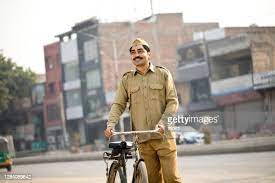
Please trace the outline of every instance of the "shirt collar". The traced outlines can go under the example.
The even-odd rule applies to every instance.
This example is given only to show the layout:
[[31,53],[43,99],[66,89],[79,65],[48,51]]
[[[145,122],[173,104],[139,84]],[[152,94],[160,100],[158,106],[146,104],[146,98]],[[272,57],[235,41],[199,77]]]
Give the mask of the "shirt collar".
[[[149,65],[150,63],[148,71],[156,72],[155,71],[155,67],[150,61]],[[134,73],[135,76],[139,71],[136,69]]]

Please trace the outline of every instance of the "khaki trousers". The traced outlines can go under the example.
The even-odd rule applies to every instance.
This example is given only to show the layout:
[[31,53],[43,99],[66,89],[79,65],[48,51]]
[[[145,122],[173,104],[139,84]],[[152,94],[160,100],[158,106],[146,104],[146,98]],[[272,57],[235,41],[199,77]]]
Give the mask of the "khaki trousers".
[[176,144],[174,139],[154,139],[139,144],[139,149],[141,157],[144,159],[146,166],[148,174],[149,183],[180,183],[182,182],[178,167],[177,159],[177,155]]

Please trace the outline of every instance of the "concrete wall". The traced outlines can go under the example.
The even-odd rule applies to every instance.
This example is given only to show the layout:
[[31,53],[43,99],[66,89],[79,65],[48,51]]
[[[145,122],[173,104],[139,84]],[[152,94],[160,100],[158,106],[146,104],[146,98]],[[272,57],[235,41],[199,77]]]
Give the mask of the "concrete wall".
[[[243,33],[247,33],[249,37],[250,41],[251,53],[253,64],[253,71],[256,76],[256,78],[259,78],[264,75],[265,79],[267,77],[271,79],[269,80],[275,81],[275,74],[271,71],[275,71],[275,27],[233,27],[231,28],[225,28],[225,30],[226,36],[230,36],[237,35]],[[261,87],[264,88],[268,87],[268,85]],[[257,79],[257,83],[260,82],[259,79]],[[268,84],[274,86],[275,86],[275,84]],[[261,82],[265,83],[265,80]]]
[[227,132],[253,132],[256,130],[256,126],[261,123],[264,123],[265,119],[264,107],[263,100],[259,99],[261,100],[256,100],[230,105],[225,106],[224,109],[224,121]]

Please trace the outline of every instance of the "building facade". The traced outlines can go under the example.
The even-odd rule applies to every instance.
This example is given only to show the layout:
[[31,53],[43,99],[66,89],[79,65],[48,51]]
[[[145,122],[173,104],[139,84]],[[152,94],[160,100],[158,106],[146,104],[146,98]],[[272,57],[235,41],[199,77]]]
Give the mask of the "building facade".
[[[179,64],[177,70],[178,89],[184,95],[182,99],[190,112],[194,111],[208,112],[208,108],[214,108],[220,114],[220,131],[215,132],[226,134],[230,138],[243,133],[249,133],[253,134],[265,131],[274,132],[274,86],[273,82],[274,62],[273,58],[274,52],[273,46],[274,42],[274,28],[255,27],[247,28],[227,28],[214,30],[198,34],[194,34],[195,41],[188,45],[184,45],[178,49],[179,57]],[[192,45],[199,45],[201,44],[207,59],[207,64],[203,65],[203,61],[196,61],[196,56],[199,49],[192,49]],[[195,100],[199,99],[204,102],[195,107],[193,105],[194,93],[201,91]],[[183,67],[181,61],[189,59],[185,58],[191,58],[193,65],[185,63]],[[204,82],[202,80],[198,81],[197,77],[205,77]],[[209,98],[212,103],[206,102],[205,98]],[[195,82],[200,82],[200,84],[195,84]]]
[[160,65],[164,66],[170,70],[173,76],[175,76],[177,64],[176,52],[177,46],[187,43],[192,40],[193,32],[204,31],[210,29],[219,28],[219,23],[187,23],[183,22],[183,18],[181,13],[169,13],[165,14],[157,14],[135,22],[121,22],[103,23],[99,26],[101,58],[102,58],[102,67],[103,73],[104,89],[106,96],[106,101],[108,105],[111,105],[114,98],[115,91],[117,82],[125,72],[135,69],[131,62],[129,52],[129,46],[136,37],[140,37],[146,40],[149,44],[151,48],[151,62],[156,65]]
[[32,140],[32,145],[31,150],[36,151],[43,151],[47,149],[46,140],[44,117],[43,107],[45,92],[45,75],[37,75],[36,83],[35,84],[32,88],[31,97],[32,107],[30,108],[29,119],[30,123],[29,128],[30,133],[33,135]]
[[48,144],[48,149],[51,150],[60,149],[64,148],[68,140],[66,133],[66,125],[64,116],[63,105],[63,94],[61,73],[60,50],[60,42],[56,42],[51,44],[44,46],[45,66],[46,73],[45,94],[43,107],[44,113],[44,123],[46,131],[46,135]]
[[[141,37],[148,41],[152,48],[152,62],[156,65],[162,65],[170,69],[173,75],[175,75],[176,65],[176,46],[191,39],[190,35],[195,31],[203,31],[212,28],[217,28],[219,23],[212,23],[184,24],[182,20],[182,14],[159,14],[136,22],[122,22],[100,23],[94,18],[89,19],[76,24],[67,32],[57,35],[59,39],[60,65],[61,79],[57,81],[60,85],[62,92],[61,97],[64,109],[64,119],[70,140],[77,139],[79,145],[90,144],[104,143],[105,139],[103,132],[106,127],[106,123],[108,116],[108,111],[114,99],[116,85],[124,72],[134,69],[129,57],[129,45],[135,37]],[[129,115],[125,114],[118,126],[118,130],[130,130],[130,122]]]
[[93,143],[93,139],[103,138],[104,135],[92,133],[96,131],[95,127],[91,128],[92,124],[91,120],[97,118],[96,122],[97,129],[105,124],[100,120],[103,114],[105,103],[105,96],[103,90],[102,72],[101,65],[101,60],[99,52],[98,25],[98,21],[93,18],[79,23],[72,27],[72,30],[58,36],[60,40],[61,49],[62,79],[64,102],[64,109],[68,131],[72,139],[75,136],[80,136],[80,144]]

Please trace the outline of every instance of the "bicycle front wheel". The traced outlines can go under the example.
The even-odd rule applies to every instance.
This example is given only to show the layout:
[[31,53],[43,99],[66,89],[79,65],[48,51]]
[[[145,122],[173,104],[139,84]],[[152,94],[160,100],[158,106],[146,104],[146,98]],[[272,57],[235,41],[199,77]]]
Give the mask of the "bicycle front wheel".
[[144,161],[139,161],[136,169],[134,180],[133,182],[136,183],[149,183],[148,178],[148,176],[146,166]]
[[114,161],[111,166],[109,172],[107,180],[107,183],[127,183],[127,180],[123,172],[122,168],[117,161]]

